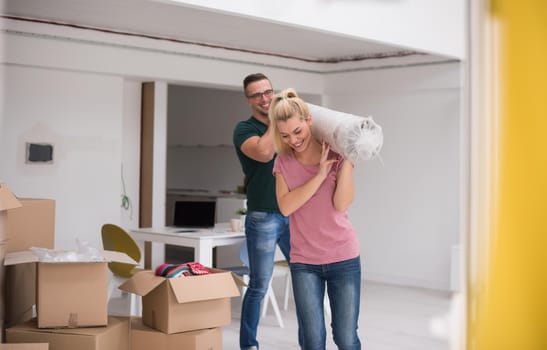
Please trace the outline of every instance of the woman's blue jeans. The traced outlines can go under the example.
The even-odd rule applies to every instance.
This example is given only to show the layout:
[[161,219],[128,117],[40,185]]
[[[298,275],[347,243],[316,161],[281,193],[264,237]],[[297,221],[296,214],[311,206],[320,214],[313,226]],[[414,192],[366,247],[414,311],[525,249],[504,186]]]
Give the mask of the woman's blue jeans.
[[361,349],[361,344],[357,333],[360,304],[361,272],[361,266],[360,257],[348,260],[324,265],[313,265],[297,263],[290,264],[294,295],[297,313],[299,320],[299,336],[303,350],[324,350],[326,345],[326,334],[324,314],[324,295],[326,287],[330,303],[332,320],[331,324],[334,342],[340,350],[354,350]]
[[279,213],[275,213],[252,211],[248,211],[245,221],[245,231],[249,258],[250,278],[249,285],[244,297],[242,304],[240,328],[240,348],[244,349],[254,346],[258,347],[258,342],[256,338],[261,308],[261,303],[268,289],[269,283],[272,276],[274,264],[274,255],[278,244],[287,261],[289,261],[290,245],[289,225],[288,218]]

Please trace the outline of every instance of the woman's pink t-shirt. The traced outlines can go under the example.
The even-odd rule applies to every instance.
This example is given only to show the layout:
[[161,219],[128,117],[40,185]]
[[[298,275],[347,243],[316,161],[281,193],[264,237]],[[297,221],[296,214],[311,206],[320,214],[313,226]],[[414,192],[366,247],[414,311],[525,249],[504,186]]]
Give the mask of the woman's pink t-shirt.
[[[342,164],[343,158],[332,151],[328,158],[337,158],[338,160],[332,168],[329,174],[315,194],[301,207],[289,216],[291,243],[291,252],[290,256],[291,262],[310,264],[327,264],[351,259],[359,256],[359,242],[346,212],[337,211],[333,204],[333,196],[336,185],[336,175]],[[282,174],[290,191],[304,184],[317,174],[320,165],[303,165],[290,153],[278,154],[274,164],[273,173]]]

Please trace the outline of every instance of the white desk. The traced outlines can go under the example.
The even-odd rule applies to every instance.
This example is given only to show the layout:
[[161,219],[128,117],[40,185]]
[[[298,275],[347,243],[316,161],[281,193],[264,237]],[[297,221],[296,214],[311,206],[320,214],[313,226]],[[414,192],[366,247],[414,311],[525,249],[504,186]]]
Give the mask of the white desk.
[[168,244],[194,248],[194,260],[208,267],[212,267],[213,263],[213,247],[231,245],[241,243],[245,238],[244,232],[230,232],[228,225],[222,224],[212,229],[187,229],[179,227],[162,227],[142,228],[131,230],[130,234],[136,241],[145,242],[150,242],[152,246],[150,260],[151,266],[146,268],[155,268],[164,262],[164,245]]

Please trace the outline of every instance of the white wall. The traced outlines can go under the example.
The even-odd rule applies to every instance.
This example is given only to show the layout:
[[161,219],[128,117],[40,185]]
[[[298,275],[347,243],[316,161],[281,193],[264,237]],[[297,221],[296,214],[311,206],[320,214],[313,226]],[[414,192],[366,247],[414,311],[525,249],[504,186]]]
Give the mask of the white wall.
[[465,55],[465,29],[466,0],[415,0],[411,1],[379,0],[358,1],[322,0],[301,0],[297,1],[285,0],[269,1],[245,0],[233,1],[211,0],[170,0],[176,3],[192,4],[198,7],[208,7],[223,11],[254,17],[262,18],[268,21],[279,22],[312,28],[318,31],[329,31],[352,37],[358,37],[452,57],[463,59]]
[[[122,149],[122,121],[124,94],[123,78],[65,71],[53,71],[38,68],[7,66],[4,77],[6,85],[3,111],[4,121],[0,139],[0,181],[6,182],[15,194],[22,197],[51,198],[56,200],[56,231],[55,244],[59,247],[75,247],[77,238],[97,244],[99,240],[100,224],[109,221],[120,222],[120,172]],[[54,145],[54,160],[52,164],[25,164],[25,142],[46,142]]]
[[460,175],[459,171],[460,103],[460,73],[458,64],[390,69],[331,75],[327,78],[325,102],[329,107],[360,115],[371,115],[382,126],[384,134],[384,145],[380,154],[382,161],[374,160],[358,164],[355,171],[356,197],[350,212],[351,219],[359,233],[365,278],[378,281],[448,290],[450,281],[450,260],[451,246],[459,242],[459,213]]

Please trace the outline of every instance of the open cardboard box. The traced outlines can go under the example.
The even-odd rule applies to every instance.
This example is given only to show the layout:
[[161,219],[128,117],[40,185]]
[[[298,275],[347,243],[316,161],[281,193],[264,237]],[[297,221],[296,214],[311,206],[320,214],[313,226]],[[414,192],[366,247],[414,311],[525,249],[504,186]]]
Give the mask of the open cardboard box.
[[37,286],[36,299],[38,328],[49,328],[102,326],[107,325],[108,315],[107,297],[109,276],[107,263],[112,261],[137,265],[135,261],[124,253],[112,251],[103,251],[105,261],[80,262],[39,262],[38,256],[28,249],[27,251],[13,252],[6,254],[4,265],[15,265],[35,262],[37,271]]
[[118,287],[122,290],[142,296],[142,319],[144,324],[167,334],[219,327],[230,324],[231,320],[231,303],[230,298],[240,296],[239,285],[245,285],[239,278],[228,271],[217,269],[209,269],[210,274],[183,277],[167,278],[155,275],[153,271],[141,271]]

